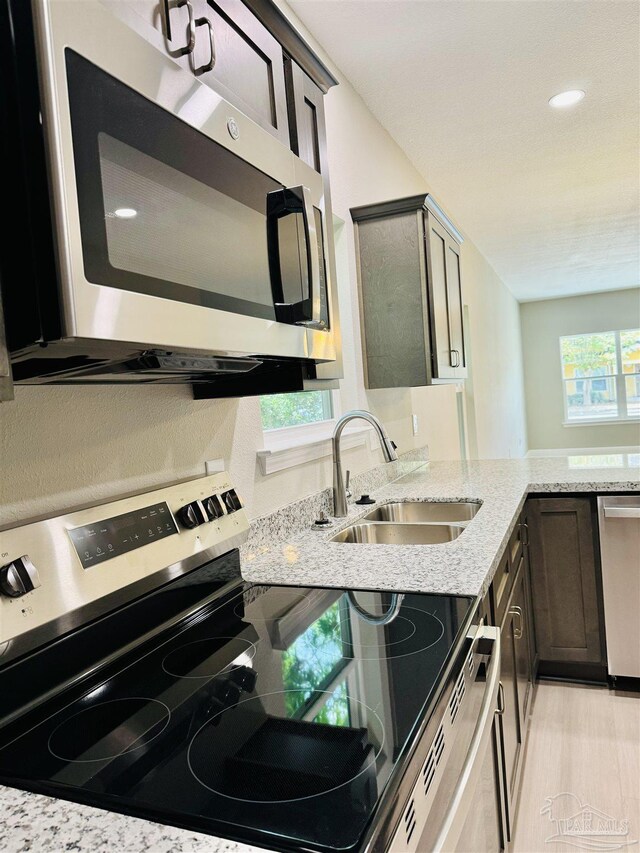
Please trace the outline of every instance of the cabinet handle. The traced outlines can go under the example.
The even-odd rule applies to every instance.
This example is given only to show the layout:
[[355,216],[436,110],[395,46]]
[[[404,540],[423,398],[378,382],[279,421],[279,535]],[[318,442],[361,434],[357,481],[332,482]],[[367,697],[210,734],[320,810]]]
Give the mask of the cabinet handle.
[[525,521],[521,523],[521,528],[523,532],[522,541],[523,546],[529,546],[530,542],[529,537],[529,530],[528,525]]
[[502,682],[500,681],[498,685],[498,705],[495,712],[498,715],[503,715],[505,711],[505,706],[504,687]]
[[208,62],[198,67],[193,67],[193,73],[198,76],[213,69],[216,61],[216,54],[213,27],[210,20],[204,17],[195,19],[195,27],[206,26],[208,30],[210,51],[210,58]]
[[516,628],[514,625],[514,639],[521,639],[523,635],[523,622],[522,611],[521,607],[514,604],[509,611],[512,616],[517,616],[519,621],[519,626]]
[[[460,352],[456,349],[451,349],[450,352],[450,359],[452,367],[456,368],[460,366]],[[455,364],[453,361],[453,356],[454,352],[456,357],[455,360]]]
[[[194,11],[190,0],[180,0],[174,7],[178,9],[186,6],[188,15],[188,23],[187,27],[188,37],[187,42],[184,46],[170,50],[173,56],[183,56],[192,53],[195,47],[196,35],[196,23],[194,17]],[[168,42],[171,43],[170,0],[163,0],[162,9],[164,22],[165,36]]]

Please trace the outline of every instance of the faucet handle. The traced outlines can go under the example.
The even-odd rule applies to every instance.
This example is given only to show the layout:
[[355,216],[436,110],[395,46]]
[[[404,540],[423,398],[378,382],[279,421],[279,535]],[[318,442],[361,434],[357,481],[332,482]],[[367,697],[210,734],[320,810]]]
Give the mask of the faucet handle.
[[349,487],[350,481],[350,470],[346,470],[345,487],[345,495],[347,499],[351,497],[353,495],[352,494]]

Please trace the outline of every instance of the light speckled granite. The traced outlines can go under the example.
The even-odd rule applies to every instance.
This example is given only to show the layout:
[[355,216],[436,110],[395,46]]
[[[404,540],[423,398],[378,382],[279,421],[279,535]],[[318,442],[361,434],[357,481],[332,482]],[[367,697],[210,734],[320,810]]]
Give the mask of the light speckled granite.
[[[328,533],[308,529],[320,510],[330,511],[330,489],[253,523],[251,536],[242,553],[243,573],[248,580],[260,583],[282,583],[380,588],[479,595],[487,589],[528,492],[619,492],[640,490],[640,469],[627,458],[621,467],[581,467],[582,460],[563,457],[540,459],[425,463],[418,452],[353,479],[355,494],[385,483],[373,495],[380,504],[394,500],[480,500],[482,507],[461,538],[445,545],[417,546],[368,546],[328,543],[328,537],[371,509],[351,506],[349,518],[337,521]],[[3,817],[0,826],[0,852],[9,853],[76,851],[80,853],[122,851],[126,853],[261,853],[257,848],[0,786]]]
[[[379,504],[401,499],[415,501],[482,500],[482,508],[456,541],[437,545],[373,545],[333,543],[328,540],[334,533],[366,514],[372,508],[351,505],[348,518],[339,520],[328,532],[309,529],[314,517],[289,511],[288,519],[297,518],[299,527],[278,540],[251,539],[243,549],[243,577],[255,583],[282,583],[424,591],[440,593],[481,595],[487,590],[527,494],[534,492],[619,492],[640,490],[640,471],[636,457],[623,457],[623,465],[615,467],[598,467],[598,457],[554,457],[547,458],[461,462],[435,462],[423,465],[372,493]],[[274,514],[271,525],[261,522],[273,531],[279,526]]]
[[0,850],[4,853],[60,853],[65,850],[80,853],[266,853],[263,849],[187,831],[78,804],[0,786],[0,800],[3,816],[0,826]]

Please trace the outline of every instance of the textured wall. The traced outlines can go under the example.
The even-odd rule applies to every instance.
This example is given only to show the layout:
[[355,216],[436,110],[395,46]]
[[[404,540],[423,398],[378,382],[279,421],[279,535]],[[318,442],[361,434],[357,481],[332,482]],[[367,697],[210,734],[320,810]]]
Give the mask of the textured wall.
[[640,427],[639,423],[589,425],[563,427],[564,413],[559,340],[560,336],[640,327],[640,288],[552,300],[523,303],[520,307],[524,355],[526,404],[530,449],[579,448],[628,446],[640,444]]
[[[15,402],[0,406],[0,445],[2,473],[0,484],[1,522],[14,520],[202,473],[205,460],[223,457],[245,498],[250,515],[256,516],[324,487],[332,482],[329,458],[265,477],[258,472],[255,453],[263,444],[257,400],[193,401],[189,387],[126,387],[49,388],[17,388]],[[353,236],[349,207],[428,190],[427,184],[338,71],[342,84],[329,92],[326,103],[334,213],[343,221],[337,240],[338,277],[345,359],[345,376],[341,391],[341,410],[368,407],[380,416],[402,451],[429,443],[432,458],[453,458],[459,454],[456,395],[453,386],[366,392],[363,386]],[[467,395],[467,408],[471,407],[470,445],[481,455],[514,456],[525,440],[518,391],[520,357],[517,303],[469,241],[463,247],[464,280],[470,308],[476,398]],[[364,446],[347,451],[347,465],[356,473],[380,462],[380,452]],[[419,414],[420,432],[412,435],[411,413]],[[495,354],[497,328],[503,330],[500,357]]]

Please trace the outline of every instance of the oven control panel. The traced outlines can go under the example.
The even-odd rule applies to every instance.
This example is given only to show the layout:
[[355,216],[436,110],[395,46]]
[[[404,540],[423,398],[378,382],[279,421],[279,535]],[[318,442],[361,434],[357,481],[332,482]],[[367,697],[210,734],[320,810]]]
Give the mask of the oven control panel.
[[178,528],[166,502],[162,502],[90,524],[70,529],[69,534],[81,563],[85,569],[168,536],[178,534]]
[[240,498],[227,474],[222,473],[188,481],[96,506],[83,508],[0,531],[0,665],[40,643],[131,600],[204,563],[239,546],[247,538],[249,523]]

